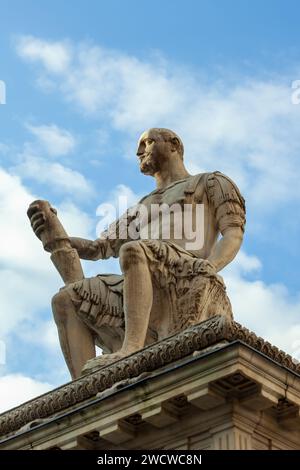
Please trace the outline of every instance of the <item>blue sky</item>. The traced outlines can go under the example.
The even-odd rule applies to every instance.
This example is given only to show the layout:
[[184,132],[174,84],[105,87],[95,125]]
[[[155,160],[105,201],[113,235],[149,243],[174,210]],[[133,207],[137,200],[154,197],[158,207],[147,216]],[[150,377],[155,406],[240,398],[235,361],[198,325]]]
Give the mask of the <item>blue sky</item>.
[[[6,359],[0,367],[0,399],[2,410],[68,380],[68,373],[60,352],[50,309],[50,299],[61,283],[48,258],[31,232],[25,215],[27,204],[36,197],[50,200],[58,209],[61,217],[71,235],[96,237],[97,208],[100,203],[115,201],[118,195],[127,195],[131,200],[153,189],[153,180],[140,174],[136,163],[135,148],[140,132],[150,127],[168,127],[177,131],[184,141],[187,168],[193,173],[212,170],[222,170],[237,182],[247,201],[247,228],[242,253],[224,274],[236,319],[300,359],[299,235],[299,139],[300,105],[292,104],[292,81],[300,79],[299,54],[299,5],[298,1],[195,0],[135,1],[20,1],[1,1],[0,10],[0,78],[7,86],[7,103],[0,106],[0,339],[6,347]],[[118,269],[116,262],[85,264],[86,275]]]

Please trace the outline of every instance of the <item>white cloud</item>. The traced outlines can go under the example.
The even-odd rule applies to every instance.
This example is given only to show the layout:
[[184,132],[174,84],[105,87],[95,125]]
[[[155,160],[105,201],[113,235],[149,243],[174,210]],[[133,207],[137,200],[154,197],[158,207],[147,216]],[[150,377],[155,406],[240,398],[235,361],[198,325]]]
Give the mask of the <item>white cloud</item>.
[[96,218],[92,219],[88,214],[83,211],[73,203],[69,201],[62,201],[57,209],[59,218],[68,233],[72,236],[76,236],[84,238],[91,238],[93,235],[93,229],[96,222]]
[[[111,204],[116,207],[118,207],[120,202],[120,200],[124,201],[124,208],[125,210],[130,207],[136,204],[142,196],[142,194],[138,194],[133,191],[130,187],[123,184],[119,184],[113,189],[109,192],[107,200],[103,203]],[[126,203],[126,208],[125,206]]]
[[[91,182],[80,172],[65,165],[60,162],[49,160],[48,156],[55,157],[67,155],[74,150],[76,143],[74,136],[68,131],[53,124],[48,126],[44,125],[34,126],[27,123],[26,127],[36,138],[36,140],[24,142],[22,151],[17,152],[17,162],[10,170],[23,179],[28,179],[50,187],[51,191],[63,194],[68,194],[76,199],[85,198],[94,194],[94,190]],[[47,157],[42,156],[46,151]]]
[[76,143],[75,139],[72,133],[53,124],[51,125],[46,125],[34,126],[27,123],[27,129],[35,136],[41,144],[43,149],[51,156],[63,156],[68,154],[74,150]]
[[25,54],[22,46],[25,38],[21,38],[17,49],[22,58],[44,64],[45,70],[66,99],[87,113],[105,115],[113,128],[125,132],[132,142],[130,152],[133,156],[136,137],[144,128],[162,126],[169,127],[179,132],[185,142],[187,167],[193,172],[218,169],[227,173],[241,186],[249,202],[255,205],[257,211],[274,210],[285,201],[299,199],[298,182],[300,175],[298,160],[300,146],[298,135],[300,120],[299,107],[291,104],[290,80],[271,78],[267,80],[241,78],[234,81],[225,77],[221,80],[207,79],[203,74],[169,63],[165,60],[154,58],[147,61],[116,51],[97,46],[82,44],[72,46],[73,54],[68,67],[61,67],[56,76],[51,73],[47,59],[49,51],[54,54],[58,44],[67,56],[70,44],[39,40],[35,38],[26,38],[27,47],[39,48],[39,52],[34,55]]
[[[35,322],[26,322],[20,325],[18,333],[22,340],[26,342],[31,346],[37,346],[40,348],[44,348],[48,349],[48,352],[59,353],[60,351],[60,347],[56,325],[53,318],[51,312],[48,316],[52,318],[49,320],[35,320]],[[50,311],[50,297],[48,300]]]
[[63,165],[57,162],[50,162],[47,160],[30,153],[26,150],[23,154],[20,155],[21,161],[14,169],[14,171],[23,178],[27,178],[38,182],[38,183],[48,185],[51,189],[60,193],[65,193],[70,194],[76,199],[93,195],[93,189],[91,183],[79,172]]
[[1,265],[9,266],[10,268],[30,265],[35,266],[39,270],[43,270],[43,257],[40,256],[39,243],[33,236],[26,213],[29,204],[36,198],[23,186],[19,177],[12,175],[0,167],[0,198],[1,202],[0,209],[0,259]]
[[49,45],[49,42],[41,40],[32,36],[22,36],[17,42],[17,48],[19,55],[28,60],[33,62],[37,60],[41,61],[44,67],[50,72],[59,74],[67,69],[72,57],[72,53],[70,45],[66,42],[51,42]]
[[25,376],[20,374],[12,374],[0,377],[0,413],[19,405],[26,401],[27,401],[52,389],[53,387],[52,385],[46,382],[40,382],[30,377]]
[[300,292],[295,298],[291,298],[290,293],[284,284],[268,284],[260,280],[251,281],[246,279],[246,275],[251,271],[257,271],[262,267],[261,262],[255,257],[249,256],[242,252],[237,256],[236,261],[225,270],[223,275],[227,286],[229,297],[232,303],[235,319],[240,323],[280,348],[289,353],[300,361]]
[[[26,214],[29,204],[37,198],[22,183],[20,179],[0,167],[0,198],[1,202],[0,209],[0,261],[2,266],[6,266],[10,268],[28,268],[33,267],[38,272],[45,272],[45,266],[47,262],[48,255],[41,250],[41,243],[34,235],[31,229],[29,221]],[[89,217],[83,212],[78,209],[74,204],[63,202],[58,209],[59,215],[66,227],[71,233],[75,232],[83,236],[88,236],[91,230],[92,223]]]
[[[28,206],[36,197],[25,188],[19,178],[0,168],[0,274],[0,302],[2,314],[0,318],[0,340],[4,339],[6,335],[13,331],[18,331],[18,325],[25,320],[33,320],[41,309],[51,309],[50,302],[52,296],[62,284],[58,274],[49,259],[49,254],[43,251],[41,243],[33,234],[26,213]],[[89,238],[92,230],[92,222],[88,216],[71,203],[63,203],[57,208],[59,216],[69,234]]]
[[255,256],[251,256],[246,253],[242,250],[240,250],[237,255],[233,263],[228,266],[224,272],[228,272],[235,275],[246,274],[256,272],[261,270],[262,266],[262,262]]
[[48,268],[49,274],[40,275],[37,271],[24,269],[19,271],[11,269],[0,269],[0,281],[1,285],[0,294],[0,302],[2,314],[0,320],[0,325],[1,339],[4,340],[7,335],[13,331],[18,334],[18,324],[26,319],[34,319],[40,310],[47,307],[51,310],[50,303],[51,297],[58,289],[59,284],[51,270],[51,265]]

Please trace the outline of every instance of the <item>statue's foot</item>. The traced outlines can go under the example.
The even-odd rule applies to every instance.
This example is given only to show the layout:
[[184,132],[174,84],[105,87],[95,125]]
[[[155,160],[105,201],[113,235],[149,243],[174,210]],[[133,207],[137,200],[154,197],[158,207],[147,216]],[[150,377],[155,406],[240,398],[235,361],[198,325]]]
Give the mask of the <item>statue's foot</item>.
[[120,351],[118,351],[118,352],[110,354],[106,354],[98,356],[92,359],[88,360],[82,370],[81,375],[84,375],[89,373],[94,372],[119,360],[129,355],[128,353]]

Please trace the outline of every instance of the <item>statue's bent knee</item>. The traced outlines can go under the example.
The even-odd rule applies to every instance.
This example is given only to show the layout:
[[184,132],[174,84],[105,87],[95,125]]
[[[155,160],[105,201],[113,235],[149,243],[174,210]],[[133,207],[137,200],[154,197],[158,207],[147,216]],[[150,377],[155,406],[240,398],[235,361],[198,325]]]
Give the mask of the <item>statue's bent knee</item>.
[[120,259],[120,264],[123,272],[127,270],[132,264],[144,263],[145,261],[145,254],[139,242],[137,241],[131,241],[126,243],[121,247],[119,255]]
[[52,299],[52,309],[54,317],[56,323],[61,323],[65,321],[67,315],[70,310],[71,297],[69,293],[69,288],[67,287],[63,288],[54,295]]

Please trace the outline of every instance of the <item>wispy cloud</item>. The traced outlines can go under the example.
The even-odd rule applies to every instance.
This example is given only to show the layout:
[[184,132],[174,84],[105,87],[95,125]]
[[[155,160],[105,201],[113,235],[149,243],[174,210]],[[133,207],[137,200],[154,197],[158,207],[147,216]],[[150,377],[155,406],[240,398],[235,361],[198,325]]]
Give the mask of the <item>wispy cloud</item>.
[[26,151],[21,156],[21,163],[14,167],[14,171],[23,178],[33,180],[41,184],[48,185],[52,190],[65,194],[71,194],[76,199],[93,195],[93,189],[91,185],[83,175],[77,171],[63,165],[57,162],[50,162],[40,157],[31,154]]
[[[54,124],[48,125],[39,125],[25,124],[25,126],[34,138],[25,142],[15,156],[16,150],[14,148],[14,166],[10,169],[12,173],[25,180],[37,183],[45,186],[51,189],[52,193],[57,193],[61,195],[70,195],[76,200],[88,198],[94,195],[94,189],[92,183],[78,170],[66,165],[61,158],[57,161],[58,157],[64,157],[73,152],[76,146],[76,140],[71,132],[61,128]],[[9,147],[5,152],[9,154]]]
[[[247,196],[248,201],[254,204],[258,210],[273,210],[275,203],[279,204],[300,197],[297,183],[300,176],[298,157],[300,149],[299,132],[300,116],[299,107],[291,105],[290,81],[276,77],[265,80],[241,77],[219,80],[210,79],[193,71],[170,63],[164,58],[144,60],[120,52],[89,44],[75,44],[46,41],[33,37],[25,39],[21,37],[17,45],[17,52],[22,58],[43,66],[43,71],[66,100],[87,114],[100,116],[104,113],[112,128],[126,133],[134,143],[138,134],[145,128],[156,126],[170,127],[179,132],[185,143],[187,164],[191,171],[196,172],[206,169],[219,169],[231,175],[239,184]],[[59,46],[61,63],[53,70],[52,57]],[[33,47],[36,54],[27,53]],[[66,66],[64,57],[68,57],[68,66]],[[134,154],[133,143],[129,152]]]
[[76,144],[76,140],[72,133],[53,124],[49,125],[42,125],[36,126],[29,124],[25,125],[29,131],[35,136],[42,147],[50,156],[58,157],[59,156],[64,156],[70,153],[74,150]]
[[33,62],[39,59],[49,72],[56,73],[58,74],[63,72],[67,69],[72,57],[72,54],[70,46],[67,42],[52,42],[50,43],[32,36],[23,36],[17,40],[17,52],[28,60]]

